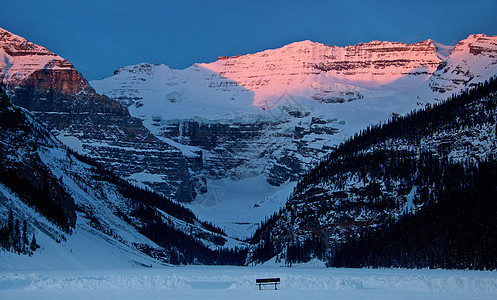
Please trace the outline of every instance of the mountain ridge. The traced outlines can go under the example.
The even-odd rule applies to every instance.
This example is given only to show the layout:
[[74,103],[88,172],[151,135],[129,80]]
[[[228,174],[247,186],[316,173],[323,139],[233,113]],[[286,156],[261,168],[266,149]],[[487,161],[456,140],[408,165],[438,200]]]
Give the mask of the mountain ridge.
[[[152,183],[158,191],[183,201],[191,201],[195,194],[192,189],[186,160],[177,149],[161,141],[144,128],[140,120],[131,116],[126,108],[118,102],[96,93],[83,76],[69,62],[42,46],[36,45],[3,29],[0,33],[0,63],[1,78],[13,103],[29,110],[42,122],[47,125],[56,136],[74,150],[90,155],[125,178],[133,171],[143,172],[160,169],[171,181],[167,183],[163,182]],[[159,158],[157,153],[164,153]],[[168,166],[174,166],[174,170]]]
[[[440,44],[430,40],[412,44],[374,41],[353,46],[333,47],[310,41],[296,42],[279,48],[222,59],[206,64],[197,63],[184,70],[175,70],[163,65],[142,64],[118,69],[112,77],[90,83],[97,91],[109,97],[98,96],[91,91],[76,93],[51,93],[49,87],[37,91],[32,81],[27,88],[10,88],[14,102],[32,110],[39,119],[49,125],[55,135],[73,149],[92,156],[128,180],[185,202],[199,215],[224,223],[223,228],[238,236],[249,236],[257,224],[285,202],[292,185],[315,163],[344,140],[367,126],[433,103],[485,79],[496,73],[494,36],[474,35],[473,42],[487,50],[477,53],[463,52],[468,59],[440,59]],[[262,181],[262,188],[248,188],[254,191],[245,201],[236,201],[235,187]],[[49,69],[35,81],[60,82]],[[219,220],[211,211],[221,210],[231,206],[227,220]],[[466,74],[477,74],[479,70],[487,70],[480,76],[461,78]],[[473,70],[472,62],[478,60],[478,69]],[[212,203],[215,207],[205,207],[205,203]],[[224,192],[218,194],[219,185]]]
[[[178,71],[164,65],[141,64],[119,68],[113,77],[90,82],[95,89],[126,106],[132,115],[143,120],[144,125],[155,135],[181,149],[184,154],[189,156],[192,171],[199,179],[194,187],[198,193],[192,207],[199,214],[215,218],[211,213],[197,204],[216,197],[209,185],[218,185],[220,179],[230,195],[231,181],[249,184],[255,178],[264,177],[270,185],[287,187],[295,182],[320,158],[347,138],[371,124],[386,121],[394,115],[402,115],[436,102],[486,79],[497,72],[494,54],[497,50],[493,43],[497,38],[484,35],[474,35],[457,47],[463,49],[476,42],[485,44],[489,39],[489,51],[476,56],[466,51],[467,64],[461,64],[461,59],[451,57],[447,52],[453,48],[428,40],[412,44],[375,41],[354,46],[334,47],[310,41],[296,42],[282,47],[239,56],[221,57],[212,63],[199,63]],[[254,206],[265,207],[266,200],[254,201],[250,206],[236,212],[240,217],[233,217],[232,224],[243,223],[241,216],[248,214],[255,220],[256,210]],[[253,195],[252,199],[276,199],[282,206],[286,196],[262,193]],[[237,200],[226,195],[217,208],[230,205],[234,207]],[[479,69],[487,72],[467,81],[460,78],[464,73],[477,73]],[[443,94],[437,87],[447,85],[443,82],[451,84]],[[472,61],[478,61],[477,70],[472,70]],[[228,225],[238,234],[238,225]],[[268,217],[266,209],[262,209],[264,215]]]

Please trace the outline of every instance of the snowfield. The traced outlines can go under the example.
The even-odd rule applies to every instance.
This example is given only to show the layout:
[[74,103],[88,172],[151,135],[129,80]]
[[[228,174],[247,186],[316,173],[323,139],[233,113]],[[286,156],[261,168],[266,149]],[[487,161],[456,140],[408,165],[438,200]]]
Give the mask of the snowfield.
[[[429,270],[369,269],[329,269],[317,267],[213,267],[203,266],[169,267],[155,267],[151,268],[90,270],[68,270],[58,271],[52,270],[30,271],[0,271],[0,299],[32,298],[69,299],[108,299],[199,299],[323,299],[497,299],[497,272]],[[260,290],[255,284],[255,278],[280,277],[281,283],[276,291],[273,286],[267,286]]]

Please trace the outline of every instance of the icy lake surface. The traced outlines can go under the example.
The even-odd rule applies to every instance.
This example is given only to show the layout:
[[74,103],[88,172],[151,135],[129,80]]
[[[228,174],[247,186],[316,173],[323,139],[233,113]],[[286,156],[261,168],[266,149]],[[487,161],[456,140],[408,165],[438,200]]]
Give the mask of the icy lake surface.
[[[497,299],[497,272],[454,271],[438,270],[344,269],[301,267],[294,268],[278,267],[221,267],[189,266],[187,267],[170,267],[104,270],[68,270],[58,271],[52,270],[30,271],[0,271],[0,299],[84,299],[256,299],[437,299]],[[281,283],[276,291],[273,286],[266,286],[261,291],[255,283],[256,278],[281,277]]]

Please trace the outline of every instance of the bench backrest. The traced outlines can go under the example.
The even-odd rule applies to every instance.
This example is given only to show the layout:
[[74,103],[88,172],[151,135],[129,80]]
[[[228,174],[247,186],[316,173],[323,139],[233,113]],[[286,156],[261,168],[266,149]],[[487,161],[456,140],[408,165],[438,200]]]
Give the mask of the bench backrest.
[[271,283],[280,282],[280,278],[265,278],[261,279],[256,279],[256,283]]

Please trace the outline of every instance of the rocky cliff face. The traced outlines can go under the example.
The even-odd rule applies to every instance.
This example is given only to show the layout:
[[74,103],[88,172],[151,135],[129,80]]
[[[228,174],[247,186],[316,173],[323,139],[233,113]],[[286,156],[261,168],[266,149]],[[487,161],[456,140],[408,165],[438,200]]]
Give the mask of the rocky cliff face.
[[[156,190],[182,201],[191,201],[195,194],[190,180],[187,162],[180,152],[168,144],[161,141],[147,130],[139,119],[130,116],[126,108],[116,101],[97,94],[77,70],[66,60],[42,47],[4,30],[0,29],[0,71],[2,82],[7,86],[13,102],[29,110],[50,128],[54,134],[68,146],[80,152],[91,156],[123,177],[128,177],[134,174],[159,174],[157,180],[141,180]],[[161,179],[161,175],[165,177],[167,181]]]

